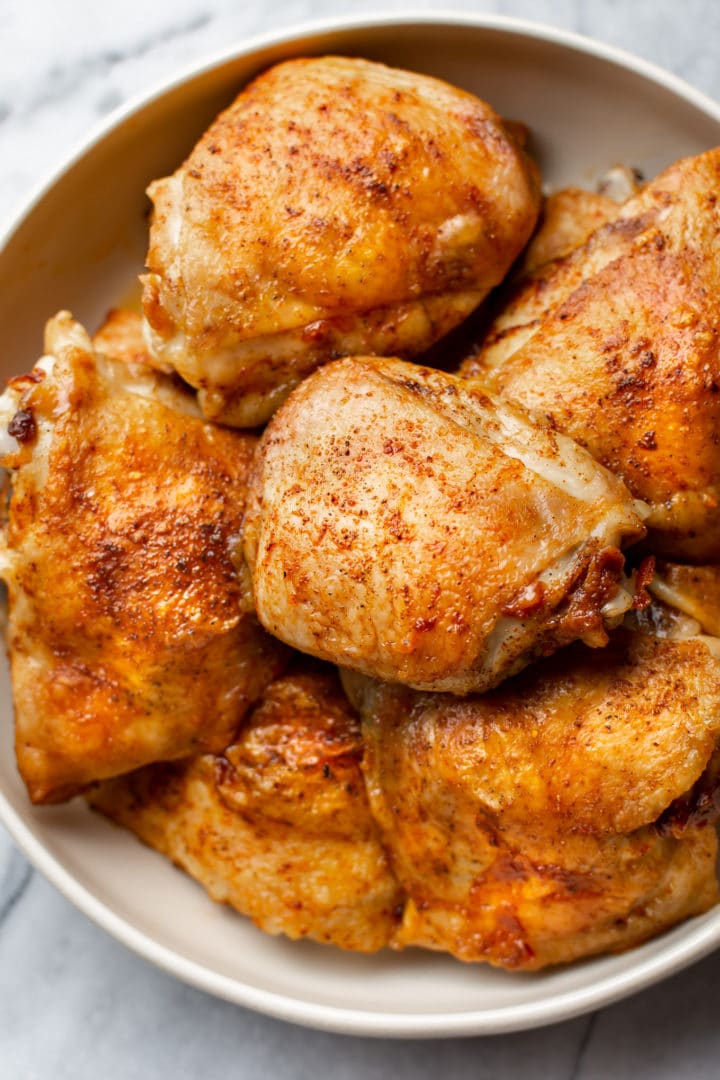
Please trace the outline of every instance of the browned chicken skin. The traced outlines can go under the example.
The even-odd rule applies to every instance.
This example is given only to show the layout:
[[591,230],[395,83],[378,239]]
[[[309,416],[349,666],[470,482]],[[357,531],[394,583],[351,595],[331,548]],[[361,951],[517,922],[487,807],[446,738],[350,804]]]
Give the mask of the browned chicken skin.
[[564,257],[585,242],[596,229],[617,217],[620,212],[620,205],[608,196],[575,187],[569,187],[553,193],[545,199],[539,226],[527,247],[523,256],[520,269],[523,274],[529,274],[545,264]]
[[448,370],[458,369],[472,377],[477,374],[478,356],[483,355],[483,369],[491,360],[497,364],[527,339],[529,332],[524,319],[516,326],[515,297],[527,297],[532,282],[533,295],[540,295],[545,281],[554,275],[556,262],[583,244],[596,229],[617,217],[621,207],[613,198],[571,186],[545,197],[538,226],[522,256],[504,282],[479,309],[452,334],[441,339],[422,359],[430,366]]
[[305,659],[269,687],[237,739],[222,755],[199,757],[188,762],[148,767],[131,775],[101,784],[89,797],[94,806],[162,852],[202,883],[215,900],[226,902],[253,919],[261,929],[295,938],[303,937],[369,953],[386,945],[397,927],[404,897],[390,872],[368,804],[360,763],[362,755],[359,722],[343,693],[335,670]]
[[246,710],[283,666],[287,652],[258,626],[245,585],[232,565],[229,548],[238,538],[255,438],[210,426],[197,416],[194,399],[148,368],[95,355],[85,332],[65,312],[47,324],[46,357],[31,375],[15,379],[3,399],[4,436],[2,464],[11,470],[13,490],[2,558],[2,576],[9,589],[9,644],[16,717],[16,747],[20,771],[34,802],[50,802],[69,797],[95,779],[124,772],[149,762],[227,746]]
[[697,563],[720,559],[720,452],[716,435],[720,427],[720,348],[719,333],[720,262],[716,256],[720,239],[720,208],[716,202],[720,181],[719,149],[675,164],[624,205],[617,220],[595,232],[586,243],[547,274],[540,271],[525,284],[498,317],[479,355],[468,361],[461,370],[508,397],[551,418],[552,422],[587,448],[653,508],[648,523],[653,551]]
[[536,656],[578,638],[603,645],[608,604],[630,596],[618,589],[623,563],[617,544],[642,534],[642,525],[626,489],[570,441],[534,424],[526,415],[448,375],[397,360],[354,358],[327,365],[299,386],[267,428],[256,455],[244,529],[245,553],[252,572],[255,604],[261,622],[272,633],[301,650],[369,674],[422,688],[464,693],[492,686]]
[[715,831],[687,807],[666,813],[698,780],[711,759],[720,731],[720,668],[703,641],[669,641],[619,629],[604,651],[574,646],[488,694],[460,700],[447,695],[418,693],[347,674],[346,684],[363,715],[364,765],[371,805],[397,878],[410,896],[396,945],[418,944],[447,951],[466,961],[486,961],[503,967],[531,969],[633,946],[684,918],[702,912],[717,900]]
[[449,695],[421,694],[345,672],[348,688],[364,715],[363,733],[331,669],[303,660],[270,686],[234,744],[223,754],[156,766],[100,784],[90,795],[91,804],[165,854],[204,885],[214,899],[229,903],[271,933],[303,936],[361,951],[417,945],[447,951],[461,959],[527,970],[632,946],[690,915],[701,913],[716,900],[714,820],[718,812],[718,754],[720,671],[703,641],[671,641],[618,630],[606,650],[572,649],[485,696],[460,700]]
[[362,353],[415,356],[460,322],[503,277],[529,237],[539,209],[539,193],[534,167],[492,109],[474,96],[435,79],[358,59],[328,57],[290,61],[273,67],[249,85],[207,131],[182,167],[149,187],[155,209],[145,282],[144,307],[155,355],[199,390],[205,416],[242,427],[264,422],[300,379],[332,357]]
[[151,367],[156,366],[155,360],[148,348],[145,339],[142,316],[137,312],[127,309],[116,308],[110,310],[102,324],[93,337],[92,342],[95,350],[107,357],[127,363],[144,365]]

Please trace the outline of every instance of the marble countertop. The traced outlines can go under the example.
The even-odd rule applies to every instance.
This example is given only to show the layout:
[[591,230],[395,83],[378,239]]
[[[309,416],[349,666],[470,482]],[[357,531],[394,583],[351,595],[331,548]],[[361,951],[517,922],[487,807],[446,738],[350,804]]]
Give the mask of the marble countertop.
[[[511,1036],[429,1042],[363,1040],[302,1030],[220,1002],[178,983],[127,951],[76,911],[29,866],[0,826],[0,1074],[4,1080],[97,1080],[140,1080],[166,1075],[176,1080],[223,1077],[332,1078],[474,1078],[554,1077],[583,1080],[693,1077],[698,1080],[720,1076],[720,959],[715,955],[649,991],[593,1015],[542,1030]],[[155,0],[107,0],[102,5],[95,0],[0,0],[0,211],[4,216],[103,114],[182,64],[243,37],[316,17],[382,8],[366,0],[345,0],[341,10],[330,0]],[[600,38],[658,62],[715,97],[720,97],[720,6],[712,0],[455,0],[453,7],[528,17]],[[442,4],[391,0],[392,10],[425,10]]]

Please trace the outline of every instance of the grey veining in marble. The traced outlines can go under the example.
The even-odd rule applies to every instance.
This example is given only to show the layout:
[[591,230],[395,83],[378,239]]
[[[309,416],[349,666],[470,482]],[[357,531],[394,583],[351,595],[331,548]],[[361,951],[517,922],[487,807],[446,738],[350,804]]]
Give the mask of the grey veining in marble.
[[[440,1041],[434,1043],[371,1041],[304,1031],[219,1002],[180,984],[126,951],[78,913],[30,868],[0,827],[0,1079],[5,1080],[131,1080],[167,1076],[177,1080],[230,1077],[300,1080],[307,1077],[479,1080],[545,1077],[581,1080],[709,1079],[720,1076],[720,958],[712,956],[664,984],[597,1014],[540,1031],[491,1039]],[[444,5],[396,0],[389,5],[348,0],[340,7],[331,0],[116,0],[0,0],[0,216],[4,216],[106,112],[184,64],[244,37],[316,17],[382,9],[423,10]],[[527,17],[601,38],[664,65],[710,94],[720,98],[720,4],[712,0],[455,0],[454,7]]]

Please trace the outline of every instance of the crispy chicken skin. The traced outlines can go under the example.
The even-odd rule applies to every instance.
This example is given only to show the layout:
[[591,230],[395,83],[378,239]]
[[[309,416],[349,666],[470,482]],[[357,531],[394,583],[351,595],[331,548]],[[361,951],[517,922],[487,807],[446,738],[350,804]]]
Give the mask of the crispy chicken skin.
[[255,607],[267,630],[300,650],[368,674],[420,688],[464,693],[488,688],[533,658],[578,638],[597,645],[606,643],[605,617],[628,594],[618,588],[624,562],[617,545],[644,532],[627,489],[570,440],[532,422],[526,414],[449,375],[394,359],[352,358],[326,365],[297,388],[266,429],[255,458],[244,527],[244,551],[252,573]]
[[414,944],[449,951],[460,959],[528,970],[633,946],[682,919],[704,911],[717,900],[715,831],[686,804],[675,803],[705,775],[720,732],[720,669],[703,641],[670,641],[620,629],[602,651],[576,645],[486,695],[461,699],[378,683],[348,672],[344,682],[363,714],[364,768],[370,800],[394,871],[409,897],[396,945]]
[[204,415],[238,427],[263,423],[304,376],[330,358],[359,353],[415,356],[460,322],[503,277],[531,235],[541,200],[533,164],[491,108],[470,94],[435,79],[358,59],[328,57],[294,60],[273,67],[251,83],[209,129],[175,175],[154,182],[148,190],[154,206],[143,301],[152,347],[158,359],[199,389]]
[[246,493],[246,481],[256,440],[251,436],[211,427],[197,415],[194,399],[145,366],[109,360],[94,352],[85,331],[65,312],[47,324],[45,357],[30,375],[14,379],[2,399],[3,453],[0,462],[12,471],[12,495],[0,569],[9,591],[9,644],[16,715],[16,748],[20,772],[35,803],[66,799],[95,779],[122,773],[148,762],[226,747],[248,708],[284,664],[286,651],[264,633],[254,617],[246,585],[233,566],[229,548],[237,541]]
[[402,909],[402,894],[390,872],[368,804],[360,763],[362,755],[359,721],[343,693],[335,670],[305,659],[269,687],[233,745],[220,756],[207,755],[177,764],[150,766],[131,775],[103,783],[89,795],[92,805],[163,853],[203,884],[215,900],[230,904],[267,932],[302,937],[370,953],[386,945],[397,927]]
[[664,556],[695,562],[720,560],[720,451],[716,433],[720,428],[720,357],[719,332],[720,263],[716,256],[720,239],[720,148],[673,165],[624,205],[617,220],[596,231],[585,245],[557,265],[552,273],[529,278],[497,318],[480,352],[463,365],[462,374],[479,378],[490,388],[545,415],[626,482],[633,494],[651,504],[649,523],[651,548]]

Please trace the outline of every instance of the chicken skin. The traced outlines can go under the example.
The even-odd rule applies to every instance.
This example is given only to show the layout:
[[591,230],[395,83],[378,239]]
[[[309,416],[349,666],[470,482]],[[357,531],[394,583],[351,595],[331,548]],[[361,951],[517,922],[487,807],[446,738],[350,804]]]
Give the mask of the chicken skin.
[[438,694],[422,694],[346,672],[345,684],[363,714],[364,768],[371,805],[395,874],[409,896],[395,945],[417,944],[446,951],[465,961],[486,961],[501,967],[530,970],[631,947],[683,919],[707,910],[718,898],[715,870],[718,839],[709,821],[717,817],[717,742],[720,731],[720,666],[702,640],[674,641],[619,629],[606,649],[590,651],[578,644],[487,694],[460,699]]
[[403,897],[389,869],[368,804],[360,763],[362,755],[359,721],[343,693],[335,670],[306,660],[270,686],[234,743],[222,755],[207,755],[179,763],[150,766],[131,775],[103,783],[89,795],[92,805],[163,853],[203,884],[213,899],[230,904],[267,932],[307,938],[369,953],[387,945],[401,917]]
[[526,292],[526,287],[532,280],[535,293],[540,294],[545,281],[554,275],[556,262],[583,244],[596,229],[619,216],[621,206],[611,197],[572,187],[552,193],[544,201],[539,225],[521,258],[503,284],[485,303],[451,335],[442,339],[421,359],[429,366],[449,370],[459,369],[473,377],[477,372],[476,358],[480,352],[485,359],[490,354],[486,344],[492,339],[496,344],[492,352],[493,361],[498,362],[526,340],[529,331],[523,322],[518,326],[508,314],[512,309],[515,297]]
[[103,323],[92,338],[93,349],[109,358],[131,364],[136,364],[155,367],[157,363],[146,345],[142,316],[137,312],[126,309],[112,309],[108,313]]
[[596,229],[619,216],[620,205],[608,196],[575,187],[569,187],[553,193],[545,199],[539,226],[527,247],[521,263],[522,273],[527,274],[548,263],[565,256],[584,243]]
[[579,638],[594,646],[606,643],[605,623],[619,619],[633,598],[621,586],[623,559],[617,546],[644,533],[638,510],[623,485],[570,440],[532,422],[526,414],[449,375],[394,359],[352,358],[326,365],[298,387],[264,432],[254,463],[244,527],[244,550],[250,568],[257,615],[268,631],[300,650],[365,673],[419,688],[463,693],[487,689],[537,656]]
[[205,416],[237,427],[264,423],[297,383],[319,365],[335,357],[360,353],[415,356],[460,322],[503,277],[531,235],[541,200],[535,170],[511,131],[484,102],[439,80],[358,59],[328,57],[290,61],[271,68],[249,85],[209,129],[175,175],[154,182],[148,190],[154,206],[143,301],[151,345],[157,359],[197,388]]
[[583,244],[594,230],[619,215],[620,207],[614,198],[572,187],[557,191],[544,199],[539,224],[524,252],[501,287],[450,335],[446,335],[416,361],[429,366],[453,372],[478,352],[495,314],[503,310],[507,302],[518,290],[518,281],[527,279],[531,274],[535,279],[550,277],[554,269],[553,262]]
[[720,263],[716,256],[720,239],[720,148],[673,165],[624,205],[617,219],[594,233],[584,246],[556,265],[552,272],[531,276],[497,318],[479,354],[469,359],[460,370],[467,377],[477,377],[489,388],[550,418],[554,425],[589,449],[596,458],[623,479],[634,495],[650,504],[649,540],[652,550],[667,557],[698,563],[720,560],[720,359]]
[[2,399],[3,432],[1,464],[12,472],[12,494],[0,565],[9,593],[9,645],[16,716],[16,747],[19,769],[34,802],[56,802],[75,794],[93,780],[126,772],[148,762],[226,747],[248,708],[285,663],[286,650],[266,635],[255,619],[245,580],[235,571],[229,548],[238,540],[254,437],[211,427],[198,416],[195,399],[149,368],[96,355],[84,330],[64,312],[47,324],[45,356],[30,375],[14,378]]

